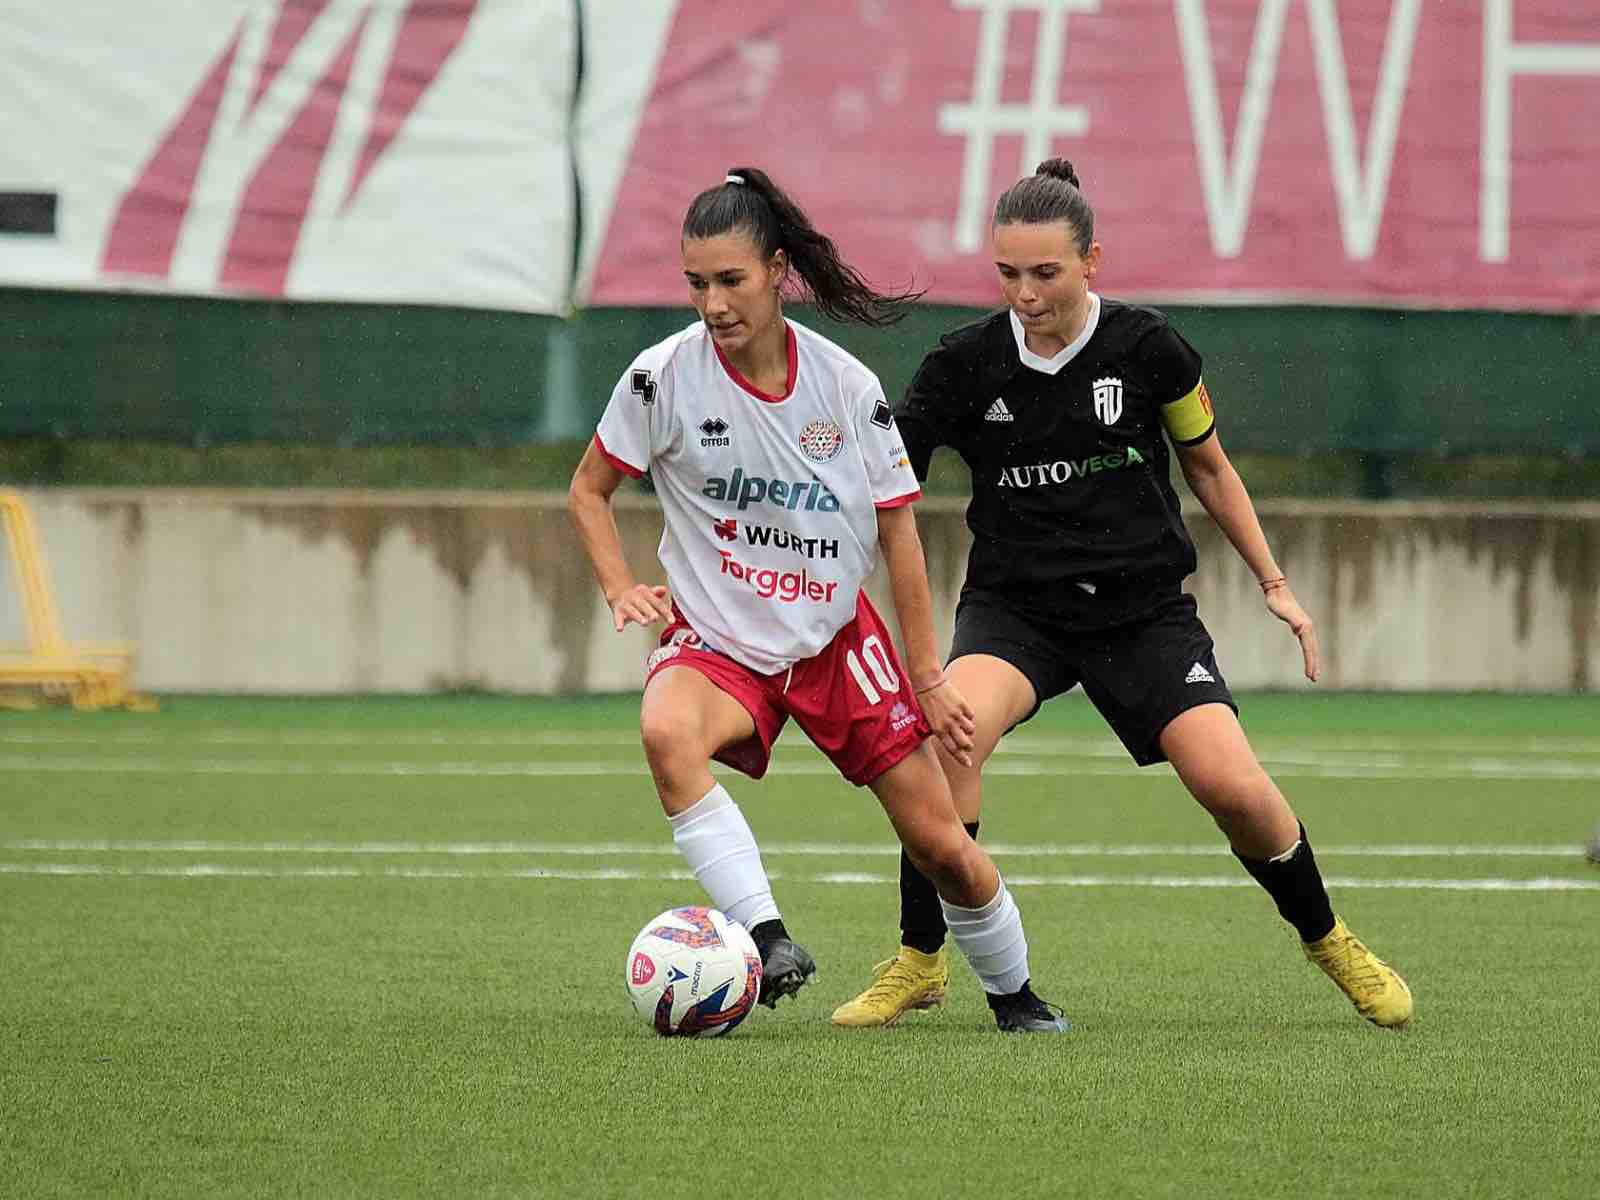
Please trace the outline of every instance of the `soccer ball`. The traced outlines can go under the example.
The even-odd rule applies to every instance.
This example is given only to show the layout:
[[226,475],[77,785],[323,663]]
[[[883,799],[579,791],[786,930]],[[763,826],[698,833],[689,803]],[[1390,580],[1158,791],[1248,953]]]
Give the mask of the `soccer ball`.
[[758,949],[746,929],[717,910],[703,905],[668,909],[646,924],[629,948],[625,970],[627,992],[635,1010],[663,1036],[719,1036],[733,1030],[752,1010],[760,990],[762,967]]

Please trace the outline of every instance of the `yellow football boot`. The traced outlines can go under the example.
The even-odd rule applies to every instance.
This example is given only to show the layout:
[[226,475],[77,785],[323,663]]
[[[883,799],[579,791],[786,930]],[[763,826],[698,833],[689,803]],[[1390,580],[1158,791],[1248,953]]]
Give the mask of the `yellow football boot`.
[[1399,1027],[1407,1023],[1413,1015],[1413,999],[1407,983],[1394,969],[1377,957],[1336,916],[1334,927],[1324,938],[1312,943],[1302,943],[1306,956],[1329,976],[1349,998],[1363,1017],[1380,1027]]
[[894,958],[877,964],[874,969],[874,982],[860,995],[836,1008],[832,1015],[832,1023],[844,1027],[888,1027],[910,1010],[931,1008],[943,1002],[948,984],[948,966],[943,948],[931,956],[902,944]]

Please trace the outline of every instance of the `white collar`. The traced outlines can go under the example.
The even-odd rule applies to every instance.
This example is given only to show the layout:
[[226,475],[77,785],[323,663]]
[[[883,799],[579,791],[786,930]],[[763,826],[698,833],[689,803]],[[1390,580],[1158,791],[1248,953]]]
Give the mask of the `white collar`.
[[1010,313],[1010,321],[1022,365],[1046,374],[1055,375],[1081,351],[1096,331],[1101,308],[1100,299],[1094,292],[1087,292],[1091,308],[1083,329],[1076,339],[1054,355],[1047,358],[1029,350],[1026,344],[1025,330],[1014,309]]

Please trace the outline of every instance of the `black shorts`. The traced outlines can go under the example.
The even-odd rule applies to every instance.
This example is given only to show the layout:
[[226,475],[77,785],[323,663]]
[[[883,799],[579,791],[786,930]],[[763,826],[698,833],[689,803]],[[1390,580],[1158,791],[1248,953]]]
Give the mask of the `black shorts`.
[[1013,665],[1031,681],[1038,703],[1018,724],[1031,718],[1042,703],[1079,685],[1140,766],[1166,761],[1158,740],[1163,729],[1182,712],[1205,703],[1224,703],[1237,713],[1237,706],[1218,667],[1211,638],[1197,614],[1196,601],[1187,593],[1176,593],[1134,622],[1091,632],[1062,632],[1023,612],[993,593],[964,592],[957,610],[950,660],[972,654],[992,655]]

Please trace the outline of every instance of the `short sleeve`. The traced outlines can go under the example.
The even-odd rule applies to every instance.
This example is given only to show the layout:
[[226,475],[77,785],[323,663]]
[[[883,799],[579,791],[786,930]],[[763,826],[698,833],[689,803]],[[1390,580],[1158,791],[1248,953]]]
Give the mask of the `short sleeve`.
[[897,507],[920,499],[921,491],[896,422],[878,379],[869,374],[868,383],[859,398],[856,413],[856,434],[861,447],[873,503],[878,508]]
[[894,416],[911,468],[919,480],[926,480],[932,455],[940,445],[956,447],[952,414],[956,411],[957,383],[960,373],[952,352],[942,343],[925,357],[902,398],[894,408]]
[[618,381],[595,434],[596,447],[612,466],[635,479],[645,473],[663,440],[659,433],[666,427],[666,411],[670,398],[670,373],[653,347],[640,355]]
[[1140,357],[1148,372],[1151,390],[1159,405],[1163,427],[1176,445],[1195,445],[1211,436],[1215,428],[1214,414],[1201,372],[1201,356],[1178,332],[1164,322],[1141,340]]

